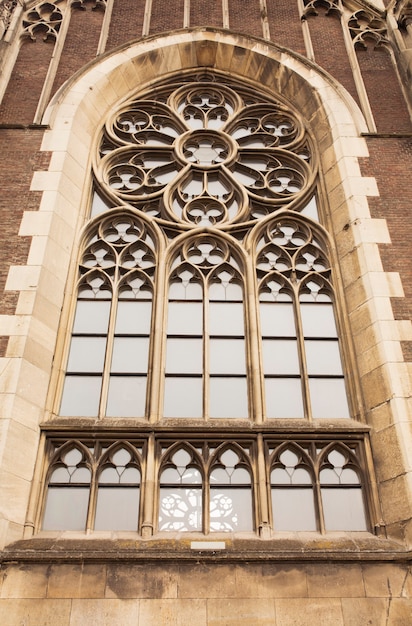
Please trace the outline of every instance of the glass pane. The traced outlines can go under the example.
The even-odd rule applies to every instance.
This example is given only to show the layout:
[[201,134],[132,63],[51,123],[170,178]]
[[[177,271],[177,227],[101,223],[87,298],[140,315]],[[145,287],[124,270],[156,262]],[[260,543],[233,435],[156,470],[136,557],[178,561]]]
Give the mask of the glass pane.
[[343,378],[331,379],[309,379],[309,385],[312,408],[312,413],[314,418],[346,418],[350,417],[344,380]]
[[152,306],[150,301],[128,301],[120,300],[118,303],[116,321],[115,332],[119,334],[150,334],[151,318],[151,314]]
[[283,488],[272,488],[272,504],[274,531],[314,531],[317,529],[313,493],[313,489],[295,488],[291,489]]
[[160,492],[159,531],[198,531],[202,530],[202,488],[171,488],[161,487]]
[[361,489],[339,487],[341,488],[322,488],[322,496],[325,526],[326,530],[333,531],[342,531],[346,530],[363,531],[367,529],[364,507]]
[[249,531],[253,530],[253,522],[251,492],[251,488],[210,487],[210,528],[211,532]]
[[95,530],[125,530],[136,531],[138,526],[139,496],[139,487],[128,488],[115,486],[117,487],[99,487],[96,507]]
[[309,375],[319,375],[321,374],[338,375],[342,374],[342,370],[339,346],[337,341],[322,341],[306,340],[305,345],[307,367]]
[[140,472],[137,468],[133,467],[127,467],[129,468],[125,468],[120,477],[120,483],[123,484],[140,484]]
[[96,301],[78,300],[76,307],[76,311],[73,329],[73,333],[96,334],[106,334],[107,332],[110,312],[111,302],[105,301]]
[[302,397],[302,392],[300,379],[274,378],[265,378],[266,409],[266,414],[268,418],[300,418],[304,417],[304,411]]
[[236,303],[218,302],[220,303],[211,302],[209,305],[209,335],[231,335],[244,336],[244,322],[243,303]]
[[140,417],[145,415],[146,388],[147,376],[127,376],[110,376],[106,415],[110,417]]
[[43,530],[85,530],[89,496],[89,487],[83,487],[81,488],[73,487],[48,488],[43,525]]
[[225,485],[246,485],[250,484],[251,480],[249,472],[244,468],[236,468],[234,471],[233,468],[226,469],[222,468],[216,468],[211,472],[210,479],[210,483],[216,485],[216,484]]
[[201,302],[169,302],[168,319],[168,324],[167,331],[169,335],[203,335],[203,306]]
[[261,332],[262,336],[273,337],[295,337],[296,335],[293,307],[291,303],[277,303],[261,302],[260,305]]
[[83,416],[87,417],[92,416],[94,417],[98,415],[99,407],[101,384],[101,377],[79,376],[66,376],[64,386],[60,411],[60,415],[69,416]]
[[171,282],[169,289],[169,300],[196,300],[203,301],[203,289],[202,284],[198,281],[190,281],[191,276],[195,274],[188,273],[189,275],[186,282],[184,275],[186,273],[184,272],[180,275],[182,280],[178,282]]
[[112,373],[146,373],[148,368],[148,360],[149,338],[123,337],[115,337],[114,340],[111,370]]
[[68,365],[67,370],[71,372],[94,372],[99,373],[103,371],[106,343],[106,337],[72,337]]
[[93,195],[92,205],[91,210],[91,217],[92,217],[109,209],[109,205],[107,205],[99,195],[95,192]]
[[210,339],[210,373],[215,374],[246,374],[245,351],[244,339]]
[[304,337],[337,337],[337,331],[336,327],[333,307],[332,303],[317,303],[315,304],[301,303],[300,307],[303,331]]
[[202,416],[202,378],[188,378],[166,377],[165,382],[164,413],[164,417],[180,417],[197,418]]
[[304,215],[309,217],[315,220],[315,221],[319,221],[318,211],[317,207],[316,198],[314,197],[313,196],[306,206],[302,209],[301,213]]
[[262,341],[264,373],[280,375],[282,374],[295,375],[300,373],[298,353],[296,340],[266,339]]
[[[243,291],[241,285],[232,280],[228,280],[227,282],[219,281],[214,281],[209,284],[209,300],[232,301],[243,301]],[[224,274],[228,274],[225,271]]]
[[120,449],[119,449],[113,454],[112,459],[113,463],[117,466],[123,467],[130,463],[132,457],[129,451],[123,448],[122,448]]
[[210,378],[210,406],[209,413],[211,418],[248,418],[247,383],[245,378]]
[[203,343],[201,339],[178,339],[168,338],[167,343],[166,368],[166,373],[202,373],[203,369]]

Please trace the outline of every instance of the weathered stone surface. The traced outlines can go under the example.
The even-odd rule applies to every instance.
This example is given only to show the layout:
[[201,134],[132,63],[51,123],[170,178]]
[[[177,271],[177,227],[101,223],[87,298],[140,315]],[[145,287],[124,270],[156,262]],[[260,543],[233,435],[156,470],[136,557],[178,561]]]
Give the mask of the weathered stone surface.
[[340,599],[327,599],[313,598],[311,599],[280,599],[275,601],[276,611],[276,626],[344,626]]
[[139,626],[139,600],[128,600],[108,599],[101,600],[83,599],[73,600],[69,626],[87,626],[91,625],[106,626]]
[[71,604],[71,600],[43,599],[22,599],[18,600],[12,599],[2,599],[0,602],[0,623],[3,626],[69,626]]
[[209,626],[211,622],[208,621],[207,617],[206,600],[150,600],[146,599],[140,601],[139,622],[139,626]]
[[210,599],[207,603],[207,608],[208,626],[252,626],[273,626],[276,622],[274,601],[261,599],[257,602],[252,599]]

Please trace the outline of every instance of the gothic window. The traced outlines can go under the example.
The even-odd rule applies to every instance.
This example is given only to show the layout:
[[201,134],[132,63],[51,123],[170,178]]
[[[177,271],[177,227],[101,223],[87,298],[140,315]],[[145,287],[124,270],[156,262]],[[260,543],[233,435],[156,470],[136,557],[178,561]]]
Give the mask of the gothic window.
[[56,442],[50,463],[48,491],[47,491],[43,524],[44,530],[137,530],[139,515],[142,446],[134,446],[127,442],[119,442],[109,443],[102,441],[94,444],[89,443],[72,442],[62,445]]
[[[322,221],[326,204],[320,192],[317,152],[303,119],[280,99],[212,73],[173,78],[121,105],[105,123],[93,161],[93,191],[90,220],[83,235],[76,288],[77,296],[56,418],[87,430],[87,420],[101,433],[116,431],[126,446],[77,444],[69,450],[59,443],[50,462],[43,528],[64,527],[65,516],[56,514],[62,500],[76,502],[75,519],[66,518],[70,528],[125,530],[154,529],[159,532],[251,532],[271,524],[274,530],[364,530],[369,528],[362,433],[353,443],[347,432],[359,410],[355,403],[356,376],[348,376],[350,351],[342,339],[343,304],[335,288],[337,271],[330,239]],[[334,439],[317,440],[333,426]],[[143,440],[144,451],[131,442],[137,434]],[[294,436],[303,429],[308,435],[303,442]],[[277,440],[280,430],[288,435]]]

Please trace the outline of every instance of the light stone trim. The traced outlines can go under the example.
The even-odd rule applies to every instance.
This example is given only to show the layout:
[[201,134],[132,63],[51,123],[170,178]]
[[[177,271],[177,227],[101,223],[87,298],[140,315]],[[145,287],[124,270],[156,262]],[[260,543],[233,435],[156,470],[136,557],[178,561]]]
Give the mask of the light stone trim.
[[[0,360],[3,375],[0,388],[4,394],[3,449],[12,444],[15,421],[27,419],[32,430],[43,419],[51,372],[51,357],[57,338],[58,315],[63,303],[65,285],[69,274],[68,293],[73,287],[76,252],[76,234],[84,223],[88,204],[90,160],[97,139],[95,134],[110,111],[133,94],[138,86],[148,86],[164,73],[201,66],[210,67],[260,82],[261,87],[280,92],[305,114],[314,129],[322,160],[325,191],[330,203],[330,214],[326,216],[327,225],[337,244],[347,307],[351,322],[363,312],[363,320],[358,332],[369,332],[372,338],[368,345],[379,350],[379,359],[371,369],[369,356],[357,348],[354,361],[358,361],[367,417],[371,424],[407,424],[409,419],[407,402],[410,392],[409,374],[396,344],[401,336],[410,337],[410,325],[394,322],[389,298],[403,296],[399,275],[381,271],[377,244],[389,240],[384,220],[371,220],[366,197],[378,194],[375,179],[360,177],[355,158],[367,155],[366,141],[358,136],[367,129],[364,118],[351,98],[331,79],[314,66],[277,47],[249,38],[215,30],[195,29],[137,43],[89,64],[81,75],[57,93],[41,121],[52,126],[45,134],[42,149],[53,151],[51,171],[34,173],[31,189],[43,192],[40,213],[51,213],[45,218],[23,217],[21,233],[34,235],[29,265],[10,268],[7,289],[20,291],[18,309],[20,316],[30,315],[29,323],[20,318],[14,327],[8,319],[2,322],[12,331],[19,330],[19,323],[28,329],[14,345],[13,356]],[[13,469],[12,461],[1,457],[9,490],[20,495],[12,500],[2,497],[4,521],[0,521],[4,544],[22,534],[30,482]],[[401,513],[391,516],[395,533],[405,521],[405,542],[412,533],[402,511],[410,511],[412,504],[412,476],[410,472],[396,480],[397,498],[403,504]],[[411,468],[412,437],[409,428],[404,426],[396,431],[403,439],[404,468]],[[21,453],[28,454],[30,473],[34,468],[33,450],[38,440],[37,434],[30,441],[20,440]],[[28,349],[30,340],[45,344],[45,354],[38,362]],[[391,489],[381,492],[386,512],[392,508]],[[55,313],[50,329],[44,329],[45,312],[49,306]],[[51,403],[55,391],[52,382],[47,403]],[[239,60],[235,47],[242,47],[245,52]],[[381,446],[378,432],[374,444],[376,451]],[[63,323],[59,342],[64,339],[65,327]]]

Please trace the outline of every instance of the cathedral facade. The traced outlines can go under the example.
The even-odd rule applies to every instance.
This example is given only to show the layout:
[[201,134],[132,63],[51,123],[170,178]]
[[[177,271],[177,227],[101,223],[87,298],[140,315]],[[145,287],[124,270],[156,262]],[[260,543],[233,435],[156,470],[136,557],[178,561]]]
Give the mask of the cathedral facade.
[[0,622],[6,626],[101,626],[312,626],[406,626],[412,622],[412,533],[411,331],[412,149],[412,3],[408,0],[223,0],[207,4],[198,0],[58,0],[51,2],[0,0],[0,202],[2,221],[0,253]]

